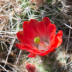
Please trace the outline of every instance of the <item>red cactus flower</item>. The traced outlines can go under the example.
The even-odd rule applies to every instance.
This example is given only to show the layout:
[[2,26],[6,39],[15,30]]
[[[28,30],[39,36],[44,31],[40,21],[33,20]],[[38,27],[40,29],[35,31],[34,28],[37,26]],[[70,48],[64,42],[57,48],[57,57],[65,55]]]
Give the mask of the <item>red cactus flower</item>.
[[50,52],[54,52],[55,50],[55,48],[59,47],[62,43],[62,31],[60,30],[56,35],[56,28],[55,24],[51,24],[50,20],[48,19],[50,18],[45,17],[41,20],[43,21],[38,22],[37,20],[33,19],[32,19],[29,21],[24,21],[23,26],[23,31],[20,31],[17,33],[17,37],[21,43],[17,43],[16,46],[18,48],[22,50],[26,50],[27,51],[31,53],[27,56],[29,57],[35,57],[37,55],[44,56],[50,53]]
[[26,68],[28,72],[36,72],[36,68],[35,65],[27,63]]

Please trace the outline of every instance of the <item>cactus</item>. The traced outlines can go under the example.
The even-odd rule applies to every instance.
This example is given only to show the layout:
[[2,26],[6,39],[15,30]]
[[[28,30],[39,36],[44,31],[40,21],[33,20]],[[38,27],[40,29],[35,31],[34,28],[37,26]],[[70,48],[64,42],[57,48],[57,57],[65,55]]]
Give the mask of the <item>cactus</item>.
[[[37,58],[26,58],[28,57],[24,58],[26,57],[22,58],[22,61],[21,59],[19,65],[22,66],[26,65],[28,63],[34,64],[36,67],[38,72],[63,72],[61,71],[66,72],[68,72],[68,69],[71,67],[66,67],[67,61],[69,57],[69,54],[66,54],[66,52],[62,50],[62,46],[60,46],[56,51],[56,52],[51,53],[45,56],[40,57],[40,56],[35,57]],[[71,57],[70,56],[70,58],[71,58]]]

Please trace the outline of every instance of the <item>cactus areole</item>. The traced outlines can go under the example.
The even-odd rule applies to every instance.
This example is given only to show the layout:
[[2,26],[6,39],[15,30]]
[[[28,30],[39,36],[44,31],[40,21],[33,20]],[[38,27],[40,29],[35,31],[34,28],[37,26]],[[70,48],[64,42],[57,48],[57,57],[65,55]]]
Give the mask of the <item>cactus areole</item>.
[[50,53],[50,52],[54,52],[56,48],[60,46],[62,43],[62,38],[63,32],[60,30],[56,35],[56,28],[55,24],[52,24],[49,19],[48,17],[45,17],[41,20],[43,21],[38,22],[37,20],[33,19],[32,19],[29,21],[24,21],[23,26],[23,31],[19,31],[17,34],[17,36],[18,40],[22,43],[16,43],[16,47],[22,50],[25,50],[29,52],[30,54],[29,53],[28,57],[33,57],[37,56],[35,55],[44,56]]

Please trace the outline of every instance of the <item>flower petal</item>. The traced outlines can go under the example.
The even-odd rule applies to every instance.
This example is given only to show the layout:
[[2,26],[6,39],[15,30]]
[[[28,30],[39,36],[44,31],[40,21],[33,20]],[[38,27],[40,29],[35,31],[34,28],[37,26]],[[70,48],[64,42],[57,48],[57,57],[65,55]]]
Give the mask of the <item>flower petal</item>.
[[55,33],[51,33],[50,38],[50,44],[55,40],[56,34]]
[[55,40],[54,48],[55,46],[56,48],[60,46],[61,45],[63,40],[62,39],[63,32],[60,30],[57,34]]
[[58,36],[62,38],[63,34],[63,31],[61,29],[57,34],[56,36]]
[[23,31],[19,31],[16,35],[17,35],[17,37],[21,43],[23,36],[24,38],[24,34]]
[[15,45],[18,49],[25,50],[30,48],[28,46],[21,43],[16,43]]
[[42,37],[43,38],[47,37],[46,36],[46,28],[45,24],[41,21],[42,22],[38,22],[38,24],[36,26],[37,30]]
[[24,32],[25,37],[26,37],[31,40],[33,41],[35,37],[35,33],[33,29],[29,27],[25,27],[23,32]]
[[52,48],[50,44],[49,46],[45,47],[49,50],[45,51],[42,52],[38,54],[41,56],[44,56],[50,53]]
[[[16,43],[15,45],[18,49],[25,50],[34,54],[36,53],[32,50],[34,50],[32,46],[23,44],[24,43]],[[36,50],[35,49],[35,51],[36,51]]]
[[53,42],[53,41],[55,37],[56,28],[55,24],[49,24],[47,27],[47,38],[49,42],[49,38],[50,39],[50,43]]
[[50,36],[51,33],[55,33],[56,32],[56,28],[55,24],[49,24],[47,27],[47,32]]
[[51,22],[49,18],[48,17],[44,17],[42,20],[42,22],[44,22],[47,27],[50,23],[51,25]]
[[24,44],[27,44],[31,46],[33,45],[31,41],[30,43],[30,40],[24,35],[23,31],[19,31],[17,34],[17,38],[20,39],[18,40]]
[[36,32],[36,24],[39,22],[37,20],[33,19],[32,19],[28,22],[29,21],[24,21],[23,26],[23,31],[26,26],[27,26],[35,30]]
[[53,47],[55,48],[59,47],[62,43],[62,38],[63,32],[60,30],[57,34],[53,43],[52,44]]
[[24,21],[23,26],[23,30],[24,28],[24,27],[28,26],[29,22],[28,21]]
[[32,18],[29,22],[29,27],[30,27],[36,31],[36,24],[39,22],[37,20],[33,19]]
[[31,53],[27,56],[30,57],[36,57],[36,54],[31,54]]
[[34,48],[29,45],[25,45],[21,43],[16,43],[15,45],[18,49],[25,50],[31,53],[32,54],[36,54],[41,53],[39,52],[41,51],[36,48]]

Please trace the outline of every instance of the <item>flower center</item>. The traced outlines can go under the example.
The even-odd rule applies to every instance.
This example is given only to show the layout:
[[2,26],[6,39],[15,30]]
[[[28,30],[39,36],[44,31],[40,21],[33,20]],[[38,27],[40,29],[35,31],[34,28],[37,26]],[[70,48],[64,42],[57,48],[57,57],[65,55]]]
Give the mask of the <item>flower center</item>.
[[36,42],[36,46],[39,50],[43,50],[47,51],[48,49],[45,47],[49,45],[49,43],[44,41],[41,41],[39,37],[35,37],[34,40],[35,44]]
[[34,40],[35,43],[39,44],[40,42],[40,38],[39,37],[35,37]]

